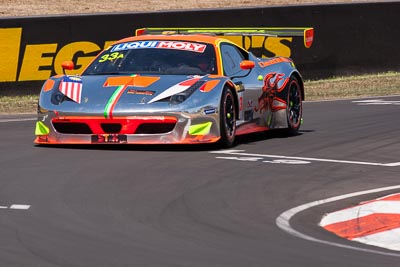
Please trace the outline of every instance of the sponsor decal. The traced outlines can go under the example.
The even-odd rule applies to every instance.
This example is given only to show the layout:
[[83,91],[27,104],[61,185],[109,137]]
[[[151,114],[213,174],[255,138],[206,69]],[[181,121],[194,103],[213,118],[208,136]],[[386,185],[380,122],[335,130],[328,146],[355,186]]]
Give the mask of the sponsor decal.
[[82,81],[80,77],[74,76],[65,76],[61,82],[59,87],[59,91],[72,100],[78,103],[81,103],[82,83]]
[[[90,41],[90,36],[84,40],[79,40],[67,43],[61,43],[56,40],[48,43],[42,43],[32,40],[26,42],[22,37],[25,30],[21,27],[16,28],[0,28],[0,56],[2,59],[2,63],[0,67],[0,82],[43,81],[54,75],[63,75],[63,70],[60,63],[72,59],[75,65],[75,70],[66,70],[66,75],[73,75],[81,73],[83,70],[94,58],[101,50],[109,48],[116,40],[109,40],[99,43]],[[293,38],[289,37],[282,38],[278,37],[252,36],[226,36],[224,37],[248,50],[260,57],[272,57],[277,56],[290,57],[292,53],[291,46]],[[151,47],[157,45],[161,48],[186,50],[196,52],[201,52],[205,50],[205,45],[191,42],[161,41],[143,41],[136,44],[131,43],[131,47],[139,46],[146,47]],[[115,57],[120,57],[122,54],[112,54],[119,49],[128,49],[123,43],[118,46],[113,46],[114,51],[110,51],[108,58],[102,58],[98,60],[111,60]]]
[[290,37],[277,37],[255,36],[224,36],[225,39],[227,39],[252,52],[259,57],[268,58],[277,56],[290,57],[292,53],[290,46],[294,38]]
[[259,66],[263,68],[264,68],[271,65],[279,63],[286,62],[292,63],[293,61],[291,59],[282,57],[277,57],[279,58],[275,58],[270,60],[262,61],[258,62]]
[[35,134],[37,136],[41,136],[48,135],[50,133],[50,129],[41,121],[37,121],[36,123]]
[[147,87],[158,81],[161,77],[148,76],[132,75],[130,76],[123,76],[109,77],[103,86],[106,87],[124,85],[126,84],[130,86],[139,87]]
[[101,134],[97,135],[92,135],[91,140],[92,143],[109,143],[113,144],[122,143],[126,143],[127,141],[127,137],[126,135],[116,134]]
[[214,108],[210,108],[212,109],[208,109],[204,110],[204,114],[206,115],[215,114],[216,113],[216,109]]
[[208,81],[201,86],[199,90],[202,92],[209,92],[215,88],[216,86],[221,81],[219,80],[212,80]]
[[[286,103],[282,100],[284,105],[280,106],[275,106],[274,104],[276,99],[275,97],[277,92],[279,92],[283,90],[289,80],[289,77],[284,80],[284,73],[280,73],[272,72],[265,75],[264,80],[264,84],[262,88],[262,95],[258,99],[258,107],[254,107],[254,111],[262,113],[270,110],[273,111],[286,108]],[[284,82],[279,86],[280,80]]]
[[127,92],[127,94],[145,95],[149,95],[150,96],[154,94],[156,92],[154,91],[145,90],[129,89]]
[[60,63],[73,59],[76,69],[72,70],[66,70],[66,74],[73,75],[80,73],[93,59],[102,49],[110,46],[114,41],[107,41],[101,46],[93,42],[83,41],[79,41],[68,43],[62,46],[58,43],[47,43],[43,44],[35,42],[32,44],[23,42],[23,28],[0,28],[0,56],[2,59],[2,63],[0,67],[0,82],[42,81],[46,80],[53,75],[63,75],[63,70]]
[[122,58],[124,58],[124,54],[117,52],[113,52],[115,53],[106,54],[102,55],[98,61],[98,62],[103,63],[101,62],[111,61]]
[[213,122],[206,122],[204,123],[192,125],[189,128],[189,134],[192,135],[205,135],[209,134],[211,129],[212,123]]
[[136,42],[131,42],[119,44],[115,45],[111,50],[111,52],[127,50],[134,49],[155,48],[168,49],[172,49],[190,51],[194,52],[203,53],[206,47],[206,45],[204,44],[188,42],[176,41],[134,41]]
[[[128,79],[126,79],[125,83],[122,83],[118,85],[117,84],[109,83],[110,77],[103,86],[105,87],[109,87],[117,86],[117,87],[114,92],[110,98],[107,102],[103,113],[105,118],[113,119],[113,111],[115,107],[121,96],[127,87],[133,85],[132,80]],[[120,78],[122,77],[117,77]],[[128,78],[130,77],[125,77]]]
[[[114,92],[106,104],[105,108],[103,113],[105,118],[113,118],[113,111],[120,98],[124,92],[127,88],[132,86],[139,87],[145,87],[149,86],[160,79],[160,77],[150,77],[135,75],[130,76],[125,76],[109,77],[103,85],[103,87],[116,87]],[[146,92],[150,93],[151,91],[144,90],[141,92]],[[141,90],[136,90],[137,92]]]
[[160,48],[174,49],[191,51],[201,53],[203,53],[206,47],[206,45],[197,43],[185,42],[165,41],[161,41],[163,42],[160,42],[159,47]]
[[148,102],[150,104],[154,102],[158,101],[164,98],[180,93],[188,89],[202,78],[201,76],[197,76],[197,77],[186,80],[172,86],[168,88],[167,89],[156,96]]
[[156,41],[138,41],[134,42],[131,42],[119,44],[115,45],[111,50],[111,52],[127,50],[133,49],[146,48],[156,48],[158,42]]

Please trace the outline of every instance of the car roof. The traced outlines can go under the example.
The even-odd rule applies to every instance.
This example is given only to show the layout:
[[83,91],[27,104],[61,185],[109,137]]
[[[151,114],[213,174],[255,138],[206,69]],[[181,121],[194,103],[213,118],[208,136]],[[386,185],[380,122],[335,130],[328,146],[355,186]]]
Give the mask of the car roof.
[[137,41],[156,40],[167,40],[182,41],[199,42],[206,43],[214,45],[218,44],[220,42],[225,41],[231,43],[229,40],[215,36],[210,35],[196,34],[190,35],[176,34],[173,34],[169,35],[143,35],[130,37],[122,39],[114,43],[115,44],[127,42]]

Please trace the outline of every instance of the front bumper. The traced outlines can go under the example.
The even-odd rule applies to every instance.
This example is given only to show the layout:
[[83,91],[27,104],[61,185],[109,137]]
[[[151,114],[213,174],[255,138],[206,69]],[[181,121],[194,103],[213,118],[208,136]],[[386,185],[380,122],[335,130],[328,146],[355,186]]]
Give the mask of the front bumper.
[[206,114],[203,112],[193,114],[173,112],[162,114],[138,114],[126,116],[116,116],[110,119],[99,116],[69,115],[61,115],[56,112],[48,111],[44,112],[39,112],[35,131],[36,137],[33,143],[40,144],[179,144],[212,143],[220,140],[219,117],[216,110],[214,114]]

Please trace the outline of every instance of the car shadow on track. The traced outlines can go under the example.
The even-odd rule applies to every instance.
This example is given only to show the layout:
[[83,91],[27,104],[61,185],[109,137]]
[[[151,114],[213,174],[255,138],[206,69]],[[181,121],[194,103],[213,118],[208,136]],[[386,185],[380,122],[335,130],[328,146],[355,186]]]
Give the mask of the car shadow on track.
[[[221,147],[217,142],[213,144],[92,144],[94,145],[67,144],[45,145],[47,144],[34,145],[38,148],[56,148],[67,149],[97,150],[128,151],[177,151],[175,152],[184,151],[212,151],[226,149],[228,148]],[[287,131],[278,129],[264,132],[242,135],[236,137],[235,145],[227,149],[233,149],[242,144],[247,144],[265,141],[278,138],[294,138],[308,132],[313,132],[313,130],[302,130],[295,134],[289,134]]]

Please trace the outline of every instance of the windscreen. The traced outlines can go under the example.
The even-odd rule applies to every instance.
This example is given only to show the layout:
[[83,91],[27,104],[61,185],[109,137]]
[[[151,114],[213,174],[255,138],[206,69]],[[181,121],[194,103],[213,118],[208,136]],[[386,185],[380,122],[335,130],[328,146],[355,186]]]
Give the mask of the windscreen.
[[122,43],[115,45],[104,51],[88,66],[83,75],[131,74],[145,74],[168,75],[196,75],[217,74],[215,52],[212,45],[203,43],[179,41],[168,41],[152,40],[150,41],[138,41]]

